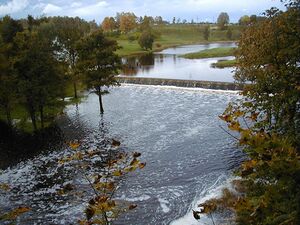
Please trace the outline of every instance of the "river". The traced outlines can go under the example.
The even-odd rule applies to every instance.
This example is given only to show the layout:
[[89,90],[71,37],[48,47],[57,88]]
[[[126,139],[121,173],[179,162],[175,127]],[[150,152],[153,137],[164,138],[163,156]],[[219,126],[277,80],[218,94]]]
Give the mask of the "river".
[[[100,117],[99,112],[98,97],[94,94],[85,93],[87,97],[79,104],[66,106],[65,113],[57,119],[62,142],[76,139],[80,140],[82,150],[105,147],[105,140],[117,139],[121,141],[121,150],[130,152],[137,151],[142,153],[141,160],[147,163],[146,167],[124,177],[115,195],[117,199],[130,201],[139,205],[136,209],[119,217],[113,224],[132,225],[146,224],[161,225],[166,224],[181,225],[206,224],[212,222],[204,216],[199,222],[193,218],[191,210],[199,203],[207,199],[218,195],[222,187],[228,185],[231,178],[232,170],[238,166],[243,157],[234,140],[219,127],[226,125],[218,119],[218,115],[222,113],[229,102],[239,97],[235,92],[171,87],[132,85],[124,85],[112,89],[110,94],[104,96],[104,104],[105,114]],[[6,211],[22,205],[29,206],[32,210],[18,218],[17,224],[71,224],[84,217],[84,209],[89,198],[78,195],[61,196],[57,194],[57,190],[68,183],[73,183],[81,191],[87,193],[91,191],[86,182],[71,165],[62,166],[58,164],[58,159],[62,158],[67,152],[66,146],[61,143],[57,144],[53,143],[51,149],[17,163],[0,172],[0,183],[7,183],[11,189],[8,193],[0,190],[0,209]]]
[[235,58],[231,56],[226,57],[199,59],[187,59],[180,57],[180,55],[212,48],[225,47],[234,47],[237,45],[232,42],[225,42],[223,43],[216,43],[192,45],[188,45],[166,49],[162,51],[147,55],[135,56],[128,57],[123,59],[123,63],[125,64],[123,71],[120,75],[141,77],[162,78],[174,79],[195,80],[218,81],[222,81],[233,82],[233,68],[223,68],[225,69],[212,68],[211,64],[221,60],[231,59]]

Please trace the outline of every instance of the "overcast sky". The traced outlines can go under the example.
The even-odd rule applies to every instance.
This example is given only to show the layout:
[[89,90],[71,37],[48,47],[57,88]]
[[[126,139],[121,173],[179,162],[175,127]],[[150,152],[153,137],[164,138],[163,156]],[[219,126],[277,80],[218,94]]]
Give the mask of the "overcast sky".
[[236,22],[241,16],[246,14],[249,15],[254,14],[258,15],[267,9],[273,6],[283,9],[283,7],[279,0],[82,0],[84,1],[76,0],[0,0],[0,17],[7,15],[17,18],[27,17],[28,13],[34,16],[39,16],[43,15],[50,16],[58,15],[73,16],[78,16],[87,20],[96,20],[97,22],[101,22],[105,16],[115,16],[116,12],[133,12],[138,16],[150,15],[151,16],[161,16],[166,20],[171,21],[173,17],[190,20],[199,21],[204,21],[215,22],[220,12],[228,12],[231,22]]

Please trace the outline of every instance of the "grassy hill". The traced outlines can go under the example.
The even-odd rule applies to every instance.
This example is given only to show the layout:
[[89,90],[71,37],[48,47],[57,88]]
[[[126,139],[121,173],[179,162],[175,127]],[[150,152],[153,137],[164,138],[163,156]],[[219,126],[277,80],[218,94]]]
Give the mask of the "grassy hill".
[[[215,26],[210,26],[210,36],[208,41],[205,40],[203,35],[204,29],[204,25],[194,24],[171,24],[169,25],[161,25],[153,26],[152,29],[158,36],[155,41],[153,47],[153,51],[158,51],[169,47],[181,45],[193,44],[213,42],[227,41],[231,41],[238,40],[242,29],[242,27],[238,26],[230,26],[232,33],[232,38],[230,39],[227,38],[227,30],[220,30]],[[133,33],[126,35],[121,35],[118,37],[116,39],[122,48],[117,53],[121,56],[136,54],[147,53],[142,49],[141,49],[137,41],[138,40],[128,40],[135,34]]]

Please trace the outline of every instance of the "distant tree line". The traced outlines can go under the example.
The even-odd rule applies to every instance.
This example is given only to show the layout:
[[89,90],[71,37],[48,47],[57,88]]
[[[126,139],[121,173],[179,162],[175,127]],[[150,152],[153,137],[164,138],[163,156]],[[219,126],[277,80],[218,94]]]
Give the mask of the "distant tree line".
[[60,17],[52,17],[34,18],[29,15],[27,19],[15,20],[8,16],[4,16],[0,21],[0,109],[8,124],[12,126],[14,117],[13,113],[16,109],[21,108],[25,109],[30,118],[32,125],[34,131],[45,127],[45,122],[51,122],[55,116],[55,109],[59,108],[63,108],[66,95],[66,90],[70,83],[72,83],[74,95],[74,99],[78,98],[77,88],[78,82],[84,83],[95,91],[99,96],[100,108],[101,113],[104,113],[101,96],[105,93],[103,86],[108,86],[117,84],[114,77],[120,64],[120,58],[114,53],[118,47],[117,42],[106,39],[100,28],[93,22],[88,22],[80,18]]

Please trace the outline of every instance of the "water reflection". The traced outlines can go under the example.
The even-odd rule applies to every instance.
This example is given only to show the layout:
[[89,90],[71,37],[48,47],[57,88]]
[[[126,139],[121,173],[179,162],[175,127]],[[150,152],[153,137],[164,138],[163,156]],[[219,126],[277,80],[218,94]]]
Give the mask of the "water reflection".
[[209,80],[207,81],[233,81],[232,74],[233,76],[232,68],[219,69],[211,67],[211,64],[216,62],[221,59],[233,59],[233,57],[205,58],[207,59],[187,59],[180,57],[180,55],[201,50],[220,47],[232,47],[237,45],[234,43],[212,43],[214,44],[190,45],[167,49],[159,53],[127,57],[123,59],[123,69],[120,75],[131,76],[144,77],[178,79]]

